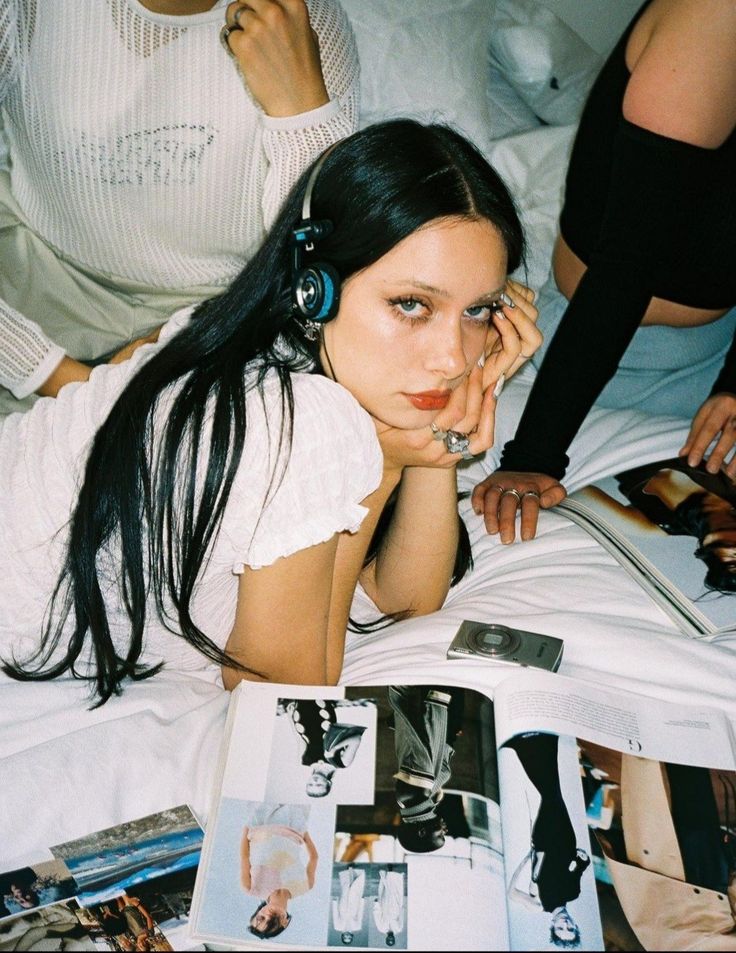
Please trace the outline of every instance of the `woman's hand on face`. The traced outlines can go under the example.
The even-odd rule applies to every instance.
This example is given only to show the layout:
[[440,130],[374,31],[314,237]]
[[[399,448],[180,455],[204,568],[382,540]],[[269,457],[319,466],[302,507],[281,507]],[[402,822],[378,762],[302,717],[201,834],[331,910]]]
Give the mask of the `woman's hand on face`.
[[[688,466],[696,467],[704,459],[707,449],[714,439],[718,438],[714,448],[708,457],[705,466],[710,473],[717,473],[723,465],[725,459],[736,445],[736,394],[722,392],[709,397],[701,406],[694,418],[686,441],[678,455],[687,457]],[[726,473],[732,480],[736,478],[736,454],[724,468]]]
[[462,453],[449,453],[444,438],[450,429],[461,435],[467,435],[469,440],[467,454],[474,456],[483,453],[493,445],[496,399],[492,389],[483,390],[483,375],[480,367],[474,366],[470,373],[454,391],[446,408],[437,415],[432,426],[409,430],[391,427],[373,418],[384,455],[384,470],[400,470],[408,466],[451,468],[464,458]]
[[483,389],[494,388],[501,377],[508,379],[536,352],[543,340],[541,332],[535,327],[539,311],[534,305],[535,292],[529,288],[509,278],[504,291],[514,306],[504,305],[501,315],[496,315],[489,329],[485,347]]
[[471,500],[474,511],[477,515],[483,515],[486,529],[489,534],[499,533],[501,542],[505,544],[514,542],[517,511],[521,512],[520,537],[522,541],[535,537],[540,508],[549,508],[561,502],[566,496],[565,487],[552,477],[542,473],[529,473],[497,470],[474,488]]
[[463,454],[449,452],[443,438],[449,430],[469,437],[468,456],[475,456],[485,452],[493,446],[496,402],[503,384],[536,350],[542,342],[542,336],[536,327],[538,312],[533,303],[534,291],[509,278],[505,291],[515,306],[504,306],[503,315],[494,315],[486,341],[484,364],[473,368],[463,383],[453,393],[450,403],[433,421],[434,428],[424,427],[414,430],[400,430],[374,420],[384,454],[386,469],[402,469],[407,466],[453,467],[463,458]]
[[315,109],[329,101],[321,66],[318,38],[311,26],[305,0],[249,0],[229,4],[226,11],[226,27],[223,32],[223,42],[238,64],[253,97],[268,116],[278,117],[292,116]]

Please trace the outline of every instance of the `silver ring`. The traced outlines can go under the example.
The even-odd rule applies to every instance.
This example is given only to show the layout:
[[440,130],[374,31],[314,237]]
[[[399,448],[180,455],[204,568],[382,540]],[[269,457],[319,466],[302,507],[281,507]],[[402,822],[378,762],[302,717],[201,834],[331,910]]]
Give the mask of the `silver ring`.
[[466,450],[461,452],[462,460],[473,460],[476,456],[470,450]]
[[220,42],[230,57],[235,57],[235,55],[231,49],[228,42],[229,35],[237,30],[238,28],[231,27],[225,24],[220,31]]
[[243,6],[239,6],[233,15],[233,21],[235,29],[242,29],[239,22],[241,15],[248,9],[244,4]]
[[533,490],[529,490],[520,495],[522,500],[527,497],[531,497],[535,498],[539,503],[540,499],[540,495],[537,491]]
[[511,495],[515,497],[517,502],[517,506],[521,503],[522,497],[520,493],[514,488],[507,488],[503,490],[499,499],[499,503],[506,495]]
[[470,440],[467,435],[453,430],[448,430],[444,439],[445,444],[448,452],[462,454],[469,449]]
[[445,440],[448,432],[440,429],[435,422],[429,424],[431,432],[432,430],[433,439],[437,441],[441,441]]

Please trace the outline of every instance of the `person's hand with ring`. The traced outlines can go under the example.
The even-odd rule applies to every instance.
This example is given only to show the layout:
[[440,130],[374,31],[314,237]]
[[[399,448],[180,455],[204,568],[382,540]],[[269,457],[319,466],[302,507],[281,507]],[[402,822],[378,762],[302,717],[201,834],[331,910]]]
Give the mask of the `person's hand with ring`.
[[464,459],[468,460],[485,452],[494,445],[495,409],[504,379],[514,373],[517,368],[537,347],[541,337],[534,324],[537,312],[532,303],[533,291],[508,280],[506,287],[513,296],[514,307],[504,304],[503,313],[493,313],[488,337],[493,343],[490,355],[474,364],[460,385],[454,389],[449,403],[428,426],[413,430],[400,430],[375,421],[387,468],[409,466],[452,467]]
[[448,404],[428,426],[410,430],[394,428],[374,419],[377,431],[384,455],[385,467],[389,469],[402,469],[407,466],[451,468],[463,459],[469,459],[484,452],[493,445],[496,400],[492,390],[482,391],[482,369],[476,365],[453,392]]
[[322,71],[317,37],[311,26],[305,0],[248,0],[229,4],[226,10],[226,21],[221,33],[221,40],[228,53],[236,60],[253,97],[268,116],[278,117],[294,116],[317,108],[330,101]]
[[486,348],[490,348],[455,391],[448,405],[429,426],[413,430],[398,430],[375,421],[387,467],[411,466],[450,467],[486,452],[493,446],[496,415],[496,403],[505,379],[511,376],[534,352],[543,338],[536,328],[537,309],[533,305],[534,291],[508,278],[505,290],[513,306],[504,303],[502,313],[494,314],[489,326]]
[[[534,304],[535,294],[533,290],[512,279],[507,279],[502,309],[490,325],[485,346],[483,388],[494,387],[501,377],[507,381],[534,354],[542,342],[542,335],[536,326],[538,311]],[[503,321],[506,325],[506,333],[502,335]]]
[[535,536],[540,508],[547,509],[560,503],[567,495],[564,486],[552,477],[545,474],[505,471],[497,470],[474,488],[471,499],[474,512],[484,517],[486,529],[489,534],[500,534],[500,541],[505,544],[512,543],[516,536],[516,516],[520,514],[520,537],[522,541],[531,539]]

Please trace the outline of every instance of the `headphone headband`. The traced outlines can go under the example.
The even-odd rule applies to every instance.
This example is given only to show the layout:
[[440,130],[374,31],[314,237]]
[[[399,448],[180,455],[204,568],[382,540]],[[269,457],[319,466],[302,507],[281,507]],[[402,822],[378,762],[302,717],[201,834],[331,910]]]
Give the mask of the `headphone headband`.
[[311,200],[313,191],[320,172],[326,160],[330,154],[336,147],[338,143],[336,141],[324,151],[315,164],[311,172],[305,188],[302,206],[302,221],[309,221],[311,213]]

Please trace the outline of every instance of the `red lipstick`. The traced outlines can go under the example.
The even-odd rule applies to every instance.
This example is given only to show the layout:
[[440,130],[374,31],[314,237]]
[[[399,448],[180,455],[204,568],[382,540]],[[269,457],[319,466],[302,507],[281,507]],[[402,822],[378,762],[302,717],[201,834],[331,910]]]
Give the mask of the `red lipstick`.
[[444,409],[447,405],[450,399],[451,391],[447,390],[435,390],[418,393],[406,394],[409,401],[419,410],[435,411]]

